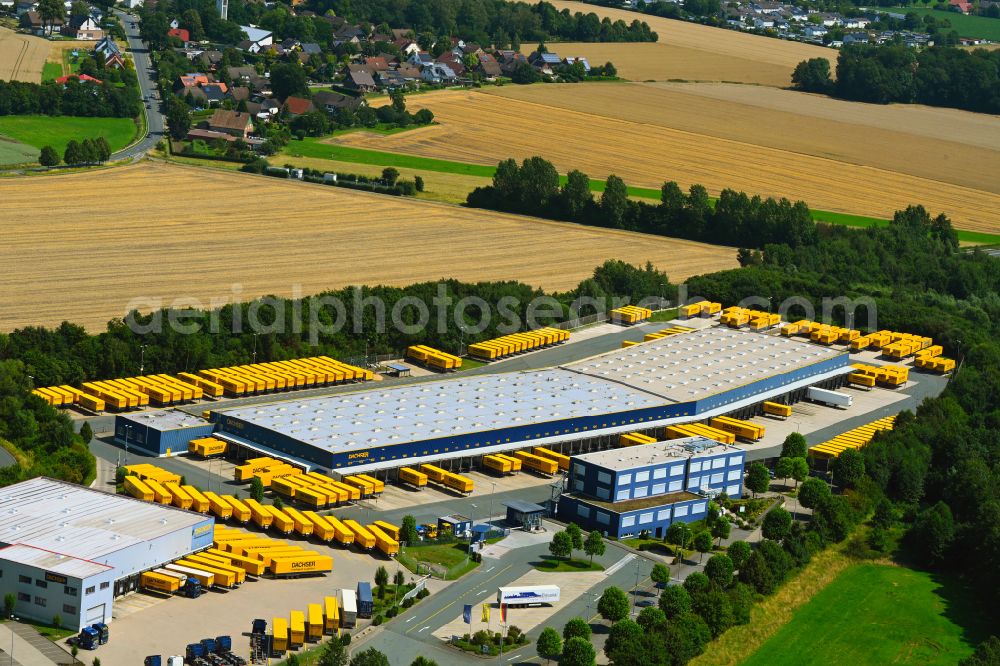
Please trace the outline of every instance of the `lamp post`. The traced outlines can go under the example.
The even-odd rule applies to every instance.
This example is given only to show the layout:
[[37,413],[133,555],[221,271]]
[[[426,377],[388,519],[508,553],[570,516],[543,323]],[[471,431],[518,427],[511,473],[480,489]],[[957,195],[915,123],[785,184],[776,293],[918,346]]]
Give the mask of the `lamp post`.
[[147,345],[140,345],[140,363],[139,374],[142,375],[144,374],[144,351]]
[[128,457],[128,442],[130,431],[133,426],[126,424],[125,427],[124,453],[124,465],[127,466],[128,464],[127,455]]
[[490,507],[490,514],[487,520],[488,524],[492,518],[494,514],[494,503],[493,505],[496,482],[491,482]]

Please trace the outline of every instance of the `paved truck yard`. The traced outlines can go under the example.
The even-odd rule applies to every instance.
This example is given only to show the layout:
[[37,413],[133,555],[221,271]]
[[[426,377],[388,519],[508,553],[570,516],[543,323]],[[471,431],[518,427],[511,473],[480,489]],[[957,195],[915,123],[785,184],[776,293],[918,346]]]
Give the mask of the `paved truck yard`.
[[[380,494],[318,512],[368,524],[379,519],[398,526],[407,513],[424,525],[451,513],[469,517],[476,523],[502,521],[505,503],[515,499],[544,505],[567,489],[565,467],[543,475],[526,468],[515,474],[497,474],[480,466],[482,455],[541,447],[571,456],[614,448],[623,432],[657,432],[659,428],[728,413],[766,430],[757,441],[736,440],[731,446],[746,453],[746,461],[774,457],[788,433],[801,431],[812,446],[847,430],[916,405],[923,397],[941,392],[948,378],[915,369],[901,387],[861,389],[844,381],[852,363],[886,364],[877,352],[850,353],[842,346],[823,346],[776,335],[731,330],[702,318],[624,328],[609,324],[591,327],[567,344],[536,351],[447,377],[424,371],[407,378],[270,395],[222,399],[213,404],[182,407],[194,421],[181,420],[185,428],[198,421],[206,408],[213,411],[211,433],[229,443],[230,455],[204,459],[188,455],[152,456],[130,442],[128,463],[150,462],[200,489],[249,498],[249,485],[234,480],[237,466],[247,457],[267,454],[337,478],[365,473],[388,481]],[[325,575],[290,579],[259,578],[232,590],[211,589],[197,599],[165,597],[142,590],[116,597],[111,625],[116,638],[98,653],[105,664],[139,663],[146,654],[182,654],[184,645],[209,635],[233,635],[235,651],[246,650],[250,622],[258,617],[268,620],[373,578],[376,567],[384,565],[391,576],[401,565],[382,554],[267,532],[249,524],[245,529],[266,538],[277,538],[333,558],[333,570]],[[548,523],[549,532],[530,534],[514,530],[506,540],[483,549],[483,565],[455,582],[429,581],[432,595],[364,639],[377,646],[422,646],[444,665],[469,659],[440,645],[449,635],[469,631],[461,616],[462,604],[475,602],[473,619],[479,621],[481,604],[494,602],[498,585],[549,583],[552,575],[538,572],[532,563],[545,551],[555,524]],[[620,549],[611,546],[602,561],[608,572],[589,572],[559,580],[563,597],[559,605],[517,610],[518,626],[526,631],[593,603],[593,590],[612,582],[629,589],[633,578],[645,580],[650,564]],[[395,482],[399,467],[421,468],[425,461],[451,469],[472,483],[472,492],[462,493],[431,483],[419,490]],[[114,465],[124,461],[123,439],[108,436],[114,417],[92,417],[99,436],[91,444],[101,467],[97,488],[112,489]],[[806,387],[818,383],[851,397],[851,406],[840,409],[802,399]],[[621,350],[623,340],[639,341],[656,329],[681,324],[688,332]],[[792,415],[784,419],[762,414],[754,404],[791,397]],[[173,629],[153,636],[142,628],[167,624]],[[342,444],[331,445],[330,433],[339,434]],[[295,456],[286,450],[294,438]],[[408,582],[418,578],[404,569]]]

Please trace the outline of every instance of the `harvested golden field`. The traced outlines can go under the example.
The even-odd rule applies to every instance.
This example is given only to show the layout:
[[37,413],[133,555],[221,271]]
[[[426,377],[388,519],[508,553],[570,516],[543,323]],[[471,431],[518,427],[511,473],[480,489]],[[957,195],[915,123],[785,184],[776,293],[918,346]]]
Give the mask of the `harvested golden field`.
[[17,33],[9,29],[0,27],[0,79],[5,81],[16,80],[36,83],[40,81],[43,67],[49,52],[49,42],[41,38],[30,35]]
[[747,85],[658,83],[654,84],[528,86],[484,89],[490,93],[513,99],[648,124],[893,171],[1000,194],[1000,117],[949,109],[910,105],[875,105],[850,102],[789,90]]
[[[687,47],[665,42],[661,36],[661,41],[654,43],[550,43],[548,48],[563,57],[574,56],[586,57],[591,64],[603,64],[609,61],[615,65],[621,77],[634,81],[664,81],[731,82],[781,87],[790,85],[791,68],[787,65],[756,61],[749,58]],[[521,44],[521,51],[527,54],[534,50],[538,44]]]
[[[420,96],[420,106],[432,109],[439,124],[381,138],[350,133],[339,140],[343,144],[364,148],[492,165],[507,157],[523,158],[538,154],[553,162],[562,174],[576,168],[599,180],[614,172],[632,186],[659,187],[664,180],[675,180],[684,187],[697,183],[716,193],[725,188],[738,188],[750,193],[800,199],[817,209],[883,218],[912,203],[923,203],[930,211],[948,213],[959,227],[976,231],[997,232],[1000,195],[935,179],[916,177],[883,168],[855,164],[661,126],[598,115],[600,111],[585,112],[474,91],[450,91]],[[627,109],[629,86],[615,86],[619,93],[613,103]],[[780,125],[760,127],[759,132],[778,134],[785,131]],[[539,91],[558,90],[555,86],[536,86]],[[577,84],[580,95],[588,84]]]
[[[136,166],[48,177],[0,179],[0,193],[6,220],[0,254],[4,298],[0,303],[0,331],[28,325],[54,325],[66,319],[99,331],[108,319],[123,315],[131,304],[147,311],[154,305],[208,305],[213,297],[225,302],[268,294],[291,296],[354,284],[403,285],[449,277],[468,281],[516,279],[551,290],[572,288],[608,257],[640,264],[649,261],[668,272],[672,280],[736,266],[735,250],[679,240],[588,227],[215,170],[147,162]],[[78,192],[101,192],[81,207]]]
[[[838,53],[831,49],[799,42],[776,39],[693,23],[567,0],[547,0],[559,10],[568,9],[572,12],[594,13],[613,21],[620,20],[630,23],[634,20],[644,21],[659,35],[656,45],[673,47],[668,50],[657,51],[664,57],[688,62],[692,68],[689,76],[682,69],[679,75],[666,77],[656,76],[631,77],[623,73],[626,78],[656,79],[679,78],[690,80],[731,81],[769,85],[788,86],[793,68],[802,60],[817,57],[826,57],[834,64]],[[561,55],[571,46],[551,42],[548,47]],[[621,48],[623,72],[627,71],[630,49]],[[754,63],[761,68],[760,74],[755,76],[753,70],[745,70],[746,62]],[[630,45],[579,44],[579,48],[614,46],[626,47]],[[706,69],[700,64],[701,60],[717,65],[718,69]],[[647,71],[656,71],[654,62],[641,65]],[[664,71],[679,71],[671,64],[664,64]],[[783,77],[776,77],[776,67],[785,73]],[[618,67],[618,59],[610,58]]]
[[83,54],[92,50],[94,46],[94,41],[72,40],[54,41],[50,43],[50,48],[47,57],[47,61],[59,64],[63,70],[63,75],[67,75],[72,73],[66,63],[66,54],[71,51],[78,50]]

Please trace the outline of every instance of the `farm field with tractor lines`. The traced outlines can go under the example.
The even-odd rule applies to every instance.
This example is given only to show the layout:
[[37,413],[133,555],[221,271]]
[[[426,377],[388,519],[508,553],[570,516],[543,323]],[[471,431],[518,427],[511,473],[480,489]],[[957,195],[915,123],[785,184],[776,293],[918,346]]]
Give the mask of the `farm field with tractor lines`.
[[[470,281],[512,279],[550,290],[570,289],[607,258],[618,258],[638,265],[650,261],[676,279],[737,266],[735,249],[647,235],[601,229],[237,173],[151,162],[138,165],[62,176],[0,179],[0,195],[10,220],[0,259],[6,267],[3,292],[11,295],[0,307],[0,323],[4,331],[27,325],[56,325],[66,319],[99,331],[109,318],[124,315],[130,302],[148,311],[154,298],[169,306],[176,297],[199,299],[206,307],[212,297],[231,298],[238,283],[240,300],[268,294],[291,296],[297,287],[301,296],[353,284],[404,285],[447,277]],[[102,192],[81,206],[77,195],[81,190]],[[196,193],[198,205],[193,206],[177,193]],[[242,193],[253,190],[252,204]]]
[[44,65],[49,55],[50,47],[50,42],[39,37],[17,33],[9,29],[0,27],[0,80],[7,81],[13,80],[36,83],[40,81]]

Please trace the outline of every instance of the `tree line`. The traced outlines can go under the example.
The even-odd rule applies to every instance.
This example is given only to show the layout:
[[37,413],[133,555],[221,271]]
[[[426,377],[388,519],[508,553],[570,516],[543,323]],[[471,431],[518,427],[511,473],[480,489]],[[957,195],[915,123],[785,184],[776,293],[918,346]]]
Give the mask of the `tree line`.
[[[650,296],[673,297],[676,293],[665,274],[649,266],[637,267],[610,259],[572,291],[551,294],[516,281],[465,283],[455,280],[419,283],[404,287],[354,287],[320,293],[317,299],[278,299],[242,302],[214,310],[185,310],[184,321],[199,330],[185,335],[167,326],[168,310],[132,314],[126,318],[139,330],[162,320],[162,331],[137,333],[122,319],[111,320],[104,331],[93,334],[67,321],[55,328],[27,327],[0,335],[0,360],[15,359],[22,361],[39,386],[136,375],[140,364],[140,346],[144,346],[144,365],[147,372],[168,373],[251,363],[255,343],[258,362],[324,354],[344,359],[369,354],[399,352],[412,344],[427,344],[453,353],[462,345],[498,336],[503,319],[498,305],[503,297],[513,297],[519,304],[511,309],[522,323],[526,320],[528,304],[536,297],[552,297],[553,314],[537,313],[540,326],[559,322],[571,315],[570,304],[580,296],[597,299],[628,298],[632,303]],[[350,306],[361,299],[381,300],[386,321],[400,299],[418,299],[434,314],[439,285],[451,303],[444,309],[446,328],[406,333],[387,323],[383,333],[376,329],[380,309],[372,305],[356,309]],[[490,323],[479,333],[470,330],[480,315],[475,306],[465,311],[465,334],[456,322],[456,303],[466,297],[478,297],[488,304]],[[318,334],[314,344],[309,335],[311,320],[332,329],[337,312],[332,307],[321,305],[319,299],[336,299],[346,305],[341,331]],[[407,325],[415,323],[418,316],[412,307],[400,311]],[[261,322],[261,328],[250,328],[254,317]],[[582,316],[593,310],[583,309]]]
[[99,85],[89,82],[80,82],[72,77],[64,84],[49,83],[39,84],[14,81],[0,81],[0,116],[11,115],[34,115],[133,118],[141,112],[141,99],[137,87],[128,85],[121,87],[107,81]]
[[110,158],[112,152],[108,141],[103,136],[92,139],[88,138],[80,142],[70,139],[61,158],[57,152],[52,146],[46,145],[40,150],[39,163],[43,166],[50,167],[58,165],[62,161],[69,166],[104,163]]
[[553,164],[539,157],[525,159],[520,166],[512,158],[499,163],[491,185],[477,188],[467,196],[467,205],[560,220],[734,246],[760,248],[770,243],[785,243],[793,247],[815,242],[816,226],[806,203],[754,196],[728,189],[723,190],[714,206],[704,186],[692,185],[686,193],[674,182],[667,182],[661,187],[660,205],[631,200],[623,179],[614,175],[608,176],[602,195],[595,200],[588,175],[576,170],[571,171],[561,186],[559,175]]
[[310,0],[306,6],[320,14],[331,10],[353,22],[364,22],[374,25],[385,24],[394,28],[411,28],[415,34],[427,33],[442,39],[455,36],[484,45],[507,46],[514,42],[541,41],[626,42],[656,42],[657,36],[645,22],[633,21],[629,24],[598,17],[595,13],[559,11],[550,3],[507,2],[503,0]]
[[917,103],[993,114],[1000,113],[1000,51],[977,49],[970,51],[958,48],[937,46],[917,52],[904,45],[848,45],[841,49],[837,60],[836,81],[831,80],[829,64],[824,57],[800,62],[792,74],[792,83],[801,90],[828,94],[848,100],[875,103]]

